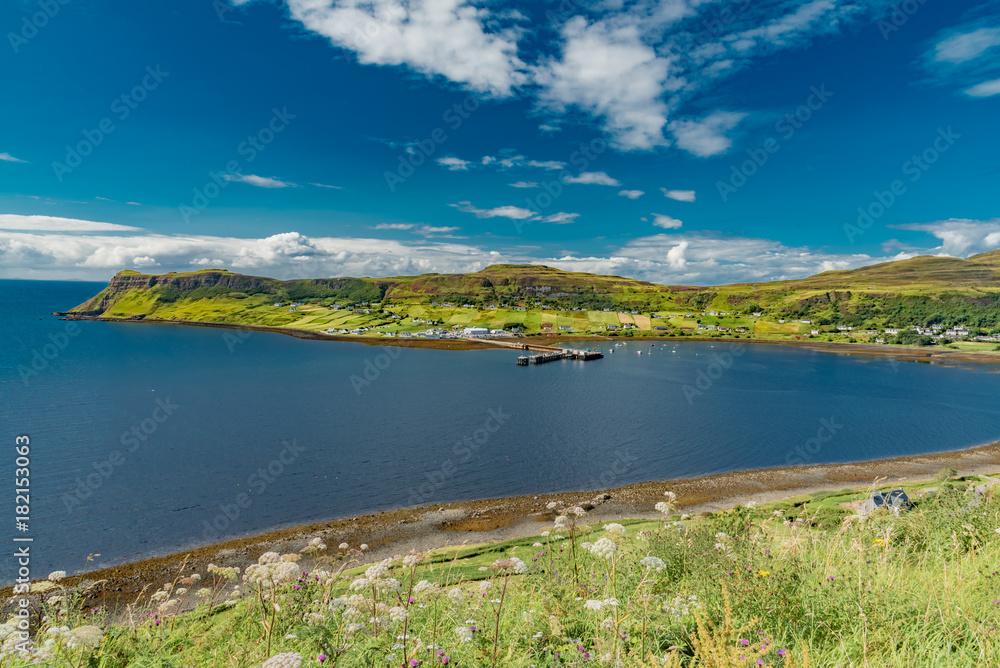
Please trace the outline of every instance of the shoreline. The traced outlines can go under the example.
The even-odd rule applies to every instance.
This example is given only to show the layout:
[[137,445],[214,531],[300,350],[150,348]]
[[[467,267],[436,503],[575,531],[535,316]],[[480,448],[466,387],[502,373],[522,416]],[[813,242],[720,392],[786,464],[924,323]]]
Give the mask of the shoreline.
[[[829,353],[872,358],[889,358],[900,361],[952,366],[968,363],[1000,365],[1000,354],[989,352],[976,352],[922,348],[897,345],[746,338],[684,336],[672,337],[655,336],[643,337],[559,336],[549,337],[540,335],[517,338],[517,342],[543,346],[558,346],[560,342],[569,343],[598,341],[605,342],[689,342],[747,343],[791,346]],[[212,328],[283,334],[305,340],[361,343],[366,345],[447,350],[483,350],[500,348],[488,342],[469,339],[401,339],[393,337],[369,337],[333,335],[294,328],[179,320],[131,319],[81,315],[68,312],[54,312],[60,319],[120,323],[135,323]]]
[[[112,605],[135,600],[146,587],[174,579],[183,574],[203,573],[209,563],[244,568],[265,551],[298,552],[310,538],[320,536],[328,545],[368,543],[364,561],[375,561],[413,549],[420,551],[466,543],[477,544],[535,535],[549,528],[555,515],[544,507],[550,501],[589,508],[587,523],[636,518],[653,519],[660,517],[653,507],[667,488],[678,495],[677,510],[691,515],[721,510],[752,501],[759,504],[826,490],[870,486],[879,478],[879,488],[929,478],[944,467],[955,468],[962,476],[1000,473],[1000,441],[989,444],[947,452],[850,463],[794,466],[723,473],[689,479],[641,482],[610,489],[553,493],[439,503],[391,509],[370,514],[284,528],[210,544],[190,550],[135,561],[69,576],[65,584],[91,586],[88,604]],[[8,585],[0,593],[9,598],[13,589]]]

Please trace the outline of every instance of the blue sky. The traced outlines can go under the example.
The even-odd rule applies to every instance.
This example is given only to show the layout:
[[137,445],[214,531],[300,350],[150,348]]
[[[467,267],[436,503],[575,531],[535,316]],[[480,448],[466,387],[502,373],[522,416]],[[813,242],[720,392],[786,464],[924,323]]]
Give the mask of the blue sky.
[[16,0],[0,7],[4,38],[0,48],[0,277],[104,280],[120,269],[160,272],[212,267],[279,277],[404,274],[476,270],[495,262],[530,262],[669,283],[707,284],[795,277],[921,254],[968,255],[1000,247],[1000,131],[1000,2],[664,0],[494,2],[462,0],[249,0],[178,0],[170,4],[75,0]]

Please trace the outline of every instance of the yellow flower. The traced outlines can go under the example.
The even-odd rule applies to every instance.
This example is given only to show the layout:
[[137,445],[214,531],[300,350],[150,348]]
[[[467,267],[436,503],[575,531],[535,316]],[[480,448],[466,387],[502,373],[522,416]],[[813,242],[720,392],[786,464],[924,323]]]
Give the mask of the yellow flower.
[[771,574],[770,571],[763,570],[759,571],[758,570],[758,575],[763,578],[767,577]]
[[885,543],[885,539],[878,538],[873,540],[872,544],[875,545],[881,545]]

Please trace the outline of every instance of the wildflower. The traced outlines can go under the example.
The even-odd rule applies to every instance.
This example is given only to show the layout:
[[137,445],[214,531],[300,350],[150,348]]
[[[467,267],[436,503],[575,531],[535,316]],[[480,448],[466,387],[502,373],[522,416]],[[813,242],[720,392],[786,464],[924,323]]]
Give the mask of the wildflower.
[[[67,574],[66,571],[59,570],[53,572],[49,574],[47,579],[51,582],[56,583],[60,581],[65,578]],[[997,531],[1000,532],[1000,529]]]
[[462,589],[458,588],[454,588],[449,591],[448,596],[453,602],[457,603],[461,601],[463,597],[463,593]]
[[303,657],[297,653],[282,653],[274,656],[265,661],[261,668],[300,668],[302,663]]
[[410,567],[415,566],[421,561],[421,555],[417,554],[410,554],[403,558],[403,564]]
[[240,569],[236,567],[220,567],[213,564],[208,564],[207,571],[220,577],[227,580],[235,580],[240,571]]
[[317,656],[317,660],[322,663],[326,661],[327,657],[325,654],[320,654]]
[[395,606],[389,609],[389,615],[393,622],[401,622],[405,620],[409,617],[409,612],[403,607],[399,606]]
[[537,542],[532,544],[533,547],[542,547],[544,546],[543,543]]
[[479,591],[482,593],[486,593],[490,588],[492,583],[488,580],[484,580],[479,583]]
[[654,505],[654,509],[662,514],[667,515],[672,511],[671,507],[668,503],[664,502],[658,502]]
[[640,560],[640,565],[647,569],[654,569],[658,572],[664,570],[665,564],[660,558],[653,556],[648,556]]
[[675,493],[671,491],[665,491],[663,495],[667,498],[668,503],[673,503],[676,501],[677,497]]
[[874,545],[881,545],[885,543],[885,539],[877,538],[872,541],[873,546]]
[[589,599],[584,604],[584,608],[588,610],[599,611],[603,608],[603,603],[601,600],[597,600]]
[[306,619],[307,624],[314,626],[322,626],[327,620],[326,616],[321,613],[312,612],[306,615],[305,619]]
[[544,531],[539,534],[543,537],[548,537],[550,534],[550,532],[548,531]]
[[757,505],[758,504],[754,501],[749,501],[745,506],[749,509],[755,509]]
[[749,640],[745,639],[740,639],[739,641],[740,645],[745,647],[750,645],[748,644],[750,644]]
[[360,550],[362,551],[366,551],[367,550],[369,546],[366,544],[361,544],[360,546]]
[[758,571],[758,576],[764,578],[768,577],[771,573],[770,571],[763,570],[759,570],[761,571]]
[[348,543],[344,542],[343,542],[339,544],[338,548],[342,550],[347,550],[349,547]]
[[610,533],[617,533],[623,535],[628,535],[624,526],[618,523],[610,523],[602,526],[602,528],[606,531]]
[[415,585],[413,589],[414,593],[421,593],[428,590],[432,590],[437,587],[437,583],[431,583],[426,580],[421,580]]
[[150,595],[150,600],[154,602],[161,602],[169,598],[169,593],[164,590],[159,590]]
[[606,559],[611,559],[617,550],[617,545],[605,536],[597,540],[589,549],[590,552],[596,556]]
[[261,555],[258,559],[258,563],[264,565],[264,564],[275,563],[281,560],[281,556],[276,552],[270,551]]
[[467,627],[463,626],[455,627],[455,631],[458,637],[461,642],[471,642],[473,639],[473,632]]
[[284,562],[293,562],[291,563],[297,562],[301,560],[301,554],[285,554],[281,556],[281,561]]
[[614,630],[616,626],[614,619],[609,617],[603,620],[600,625],[602,629],[607,630]]
[[168,614],[173,611],[177,607],[179,603],[179,599],[170,599],[163,603],[158,606],[158,611],[163,614]]
[[558,507],[558,503],[554,501],[550,502],[546,505],[546,509],[552,510]]
[[582,507],[578,506],[573,506],[575,507],[570,508],[568,512],[578,517],[582,517],[586,515],[586,511]]
[[93,649],[98,647],[103,636],[103,632],[101,628],[91,625],[86,625],[75,628],[64,633],[63,637],[67,646],[72,649],[78,648]]
[[777,517],[782,517],[784,512],[785,511],[778,509],[780,510],[777,510],[773,511],[773,515]]
[[510,571],[516,574],[523,574],[527,572],[528,568],[524,562],[518,558],[514,557],[506,559],[499,559],[495,561],[491,568],[504,571]]
[[[995,529],[995,533],[1000,534],[1000,527],[999,527]],[[51,575],[50,578],[51,580]]]

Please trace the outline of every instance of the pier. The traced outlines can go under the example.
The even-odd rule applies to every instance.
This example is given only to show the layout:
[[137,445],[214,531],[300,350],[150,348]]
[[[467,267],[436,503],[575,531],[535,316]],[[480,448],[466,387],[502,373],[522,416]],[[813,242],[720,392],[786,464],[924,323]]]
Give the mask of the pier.
[[522,355],[517,358],[517,365],[522,366],[527,366],[530,364],[542,364],[558,360],[567,359],[571,359],[583,361],[588,361],[603,358],[603,353],[589,350],[563,349],[556,349],[549,352],[544,352],[534,355]]

